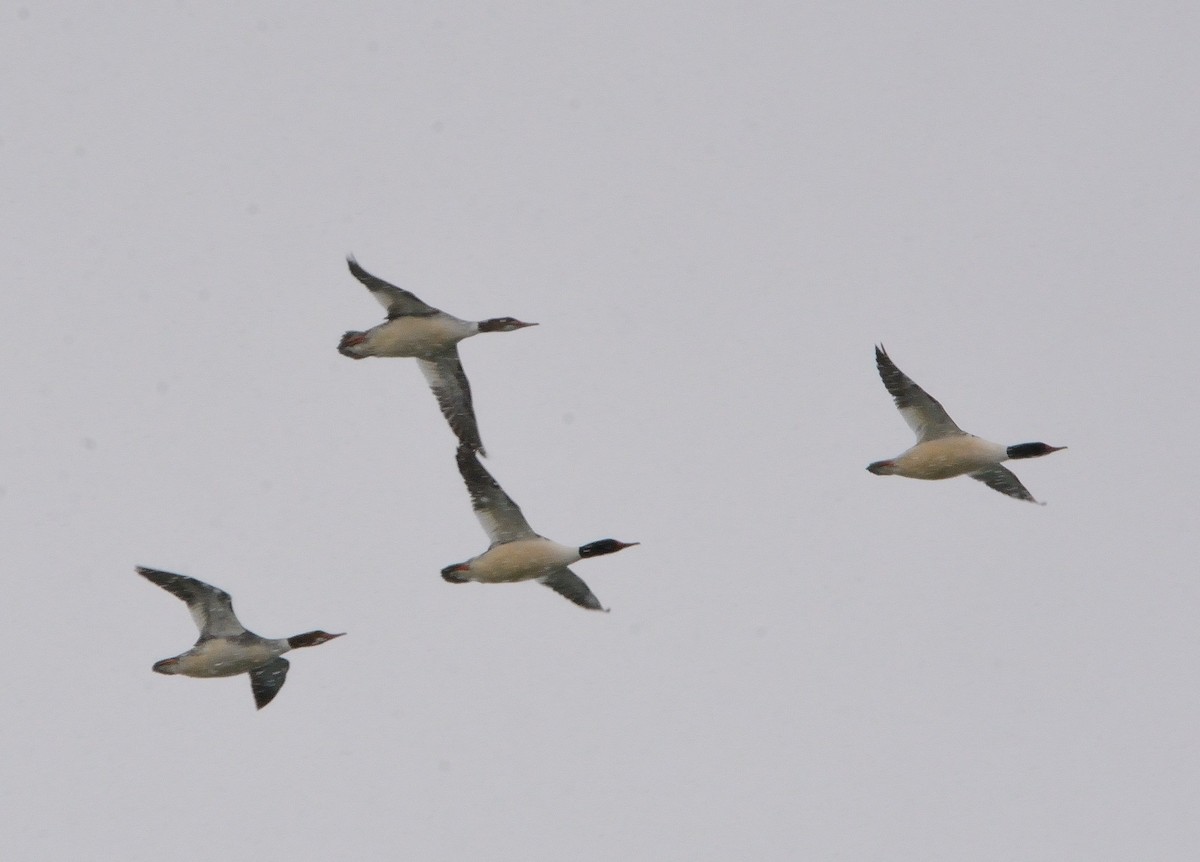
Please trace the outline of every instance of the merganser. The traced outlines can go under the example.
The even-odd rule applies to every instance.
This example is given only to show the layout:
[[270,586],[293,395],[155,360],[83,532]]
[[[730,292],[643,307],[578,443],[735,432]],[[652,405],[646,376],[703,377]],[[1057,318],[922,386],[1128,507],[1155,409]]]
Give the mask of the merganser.
[[348,330],[341,339],[337,349],[344,355],[356,359],[372,356],[417,358],[419,365],[451,428],[462,443],[485,455],[473,409],[470,388],[458,354],[457,342],[482,332],[507,332],[535,325],[509,317],[494,318],[475,322],[459,319],[428,305],[413,294],[374,276],[363,269],[352,255],[346,260],[352,274],[365,285],[387,311],[387,321],[364,332]]
[[609,538],[574,547],[559,544],[543,537],[533,531],[515,502],[505,493],[467,445],[460,445],[457,451],[457,463],[471,498],[474,511],[492,543],[487,551],[465,562],[445,567],[441,572],[443,578],[450,583],[506,583],[535,579],[585,609],[607,611],[584,582],[567,567],[582,559],[613,553],[638,544],[622,542]]
[[151,669],[158,673],[203,678],[232,676],[248,672],[257,708],[261,709],[273,700],[284,683],[290,664],[281,655],[295,648],[315,646],[344,635],[312,631],[287,638],[267,639],[247,630],[237,619],[232,607],[231,596],[224,591],[194,578],[139,566],[136,572],[186,602],[201,635],[193,648],[177,656],[156,662]]
[[961,430],[937,401],[898,369],[881,345],[875,349],[878,372],[887,390],[894,398],[897,407],[917,438],[917,444],[895,458],[870,463],[867,470],[878,475],[898,475],[913,478],[936,480],[966,474],[1000,492],[1018,499],[1037,502],[1014,474],[1000,464],[1005,460],[1038,457],[1068,448],[1050,446],[1042,442],[1024,443],[1008,446],[990,442]]

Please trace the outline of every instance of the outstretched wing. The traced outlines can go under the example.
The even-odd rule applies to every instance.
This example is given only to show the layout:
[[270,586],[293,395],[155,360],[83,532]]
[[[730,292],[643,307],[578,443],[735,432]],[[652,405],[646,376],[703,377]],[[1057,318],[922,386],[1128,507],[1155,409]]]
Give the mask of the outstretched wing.
[[539,578],[539,582],[549,587],[574,603],[586,609],[608,611],[600,602],[584,581],[567,568],[563,567]]
[[408,291],[395,286],[370,274],[358,264],[352,255],[347,257],[347,263],[352,274],[368,288],[385,309],[389,320],[405,316],[428,316],[438,313],[438,309],[433,308]]
[[261,709],[272,701],[284,684],[290,666],[289,661],[282,657],[276,657],[265,664],[253,669],[249,673],[253,693],[257,709]]
[[234,614],[231,597],[228,593],[209,584],[187,576],[138,566],[136,571],[144,577],[187,603],[189,610],[202,637],[231,637],[239,635],[247,631]]
[[441,411],[461,443],[474,451],[486,455],[481,440],[473,407],[470,386],[462,366],[457,347],[454,347],[432,359],[419,358],[418,364],[437,400]]
[[1000,465],[996,465],[968,474],[973,478],[1002,493],[1020,500],[1038,502],[1011,471]]
[[965,434],[949,416],[940,403],[898,369],[881,345],[875,348],[878,372],[888,392],[892,395],[901,414],[916,436],[918,442]]
[[477,517],[493,545],[506,543],[522,539],[537,537],[515,502],[508,496],[491,475],[480,463],[476,455],[469,446],[460,444],[457,451],[457,464],[470,496]]

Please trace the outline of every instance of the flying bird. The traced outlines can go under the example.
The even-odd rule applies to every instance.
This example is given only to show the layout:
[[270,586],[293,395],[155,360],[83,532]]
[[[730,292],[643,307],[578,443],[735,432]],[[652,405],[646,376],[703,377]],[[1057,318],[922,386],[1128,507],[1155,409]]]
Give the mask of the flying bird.
[[312,631],[287,638],[267,639],[247,630],[238,620],[233,610],[231,596],[222,590],[191,577],[143,567],[136,567],[139,574],[186,602],[200,633],[199,639],[191,649],[177,656],[156,662],[152,669],[157,673],[204,678],[233,676],[248,672],[257,708],[261,709],[273,700],[283,685],[290,665],[282,655],[293,649],[318,645],[343,635]]
[[1050,446],[1042,442],[1024,443],[1007,446],[991,442],[961,430],[945,411],[941,404],[897,368],[881,345],[875,349],[878,372],[887,390],[894,398],[897,408],[917,437],[916,445],[894,458],[871,463],[867,468],[873,474],[936,480],[966,474],[1000,492],[1020,500],[1037,502],[1016,476],[1000,463],[1005,461],[1043,456],[1067,448]]
[[485,455],[473,409],[470,387],[461,363],[457,345],[464,339],[483,332],[508,332],[535,325],[509,317],[493,318],[480,321],[462,320],[428,305],[412,293],[373,276],[361,267],[352,255],[347,260],[350,271],[386,309],[387,321],[366,331],[347,331],[338,345],[339,352],[356,360],[371,356],[416,358],[445,418],[461,443]]
[[492,543],[487,551],[465,562],[445,567],[441,572],[443,578],[450,583],[503,583],[536,580],[585,609],[607,611],[585,583],[567,567],[582,559],[613,553],[640,543],[603,539],[577,547],[559,544],[535,533],[516,504],[482,465],[468,446],[460,445],[457,451],[457,464],[471,498],[474,511]]

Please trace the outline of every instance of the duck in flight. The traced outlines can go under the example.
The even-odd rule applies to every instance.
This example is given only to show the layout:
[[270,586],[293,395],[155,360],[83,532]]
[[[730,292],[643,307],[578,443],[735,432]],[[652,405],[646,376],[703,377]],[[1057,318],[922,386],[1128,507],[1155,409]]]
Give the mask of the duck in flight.
[[514,501],[506,494],[468,446],[460,445],[457,452],[458,467],[470,495],[475,513],[492,543],[487,551],[465,562],[443,568],[441,574],[449,583],[506,583],[536,579],[584,609],[607,611],[585,583],[567,567],[582,559],[613,553],[638,544],[622,542],[609,538],[574,547],[556,543],[535,533]]
[[866,469],[877,475],[895,475],[923,479],[943,479],[966,474],[1000,492],[1020,500],[1037,502],[1014,474],[1000,464],[1004,461],[1044,456],[1066,448],[1050,446],[1042,442],[1024,443],[1007,446],[990,442],[961,430],[938,402],[897,368],[881,345],[875,349],[877,369],[887,390],[892,395],[901,414],[917,437],[916,445],[894,458],[871,463]]
[[352,255],[346,260],[351,272],[386,309],[387,321],[366,331],[347,331],[338,345],[339,352],[356,360],[371,356],[415,358],[435,396],[443,414],[461,443],[485,455],[473,409],[470,387],[459,357],[457,342],[483,332],[508,332],[535,325],[508,316],[478,321],[462,320],[428,305],[412,293],[373,276],[361,267]]
[[191,577],[143,567],[136,567],[139,574],[186,602],[201,635],[191,649],[177,656],[156,662],[152,669],[157,673],[205,678],[232,676],[248,672],[257,708],[261,709],[273,700],[283,685],[290,665],[282,655],[293,649],[318,645],[343,635],[312,631],[287,638],[267,639],[247,630],[235,616],[230,595],[222,590]]

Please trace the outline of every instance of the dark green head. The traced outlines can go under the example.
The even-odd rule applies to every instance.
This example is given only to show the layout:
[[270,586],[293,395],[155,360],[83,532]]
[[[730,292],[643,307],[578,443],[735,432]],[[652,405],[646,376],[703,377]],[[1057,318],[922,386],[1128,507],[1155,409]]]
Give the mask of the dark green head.
[[579,551],[581,558],[586,558],[613,553],[638,544],[638,542],[624,543],[614,539],[609,538],[595,541],[580,547]]
[[1041,442],[1033,442],[1012,445],[1007,448],[1007,455],[1009,459],[1023,459],[1044,456],[1068,447],[1054,447]]

